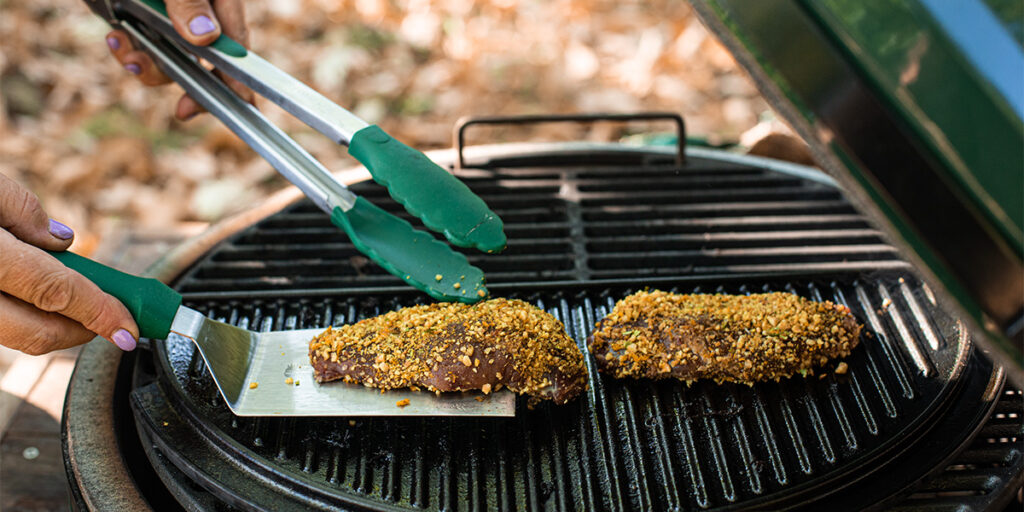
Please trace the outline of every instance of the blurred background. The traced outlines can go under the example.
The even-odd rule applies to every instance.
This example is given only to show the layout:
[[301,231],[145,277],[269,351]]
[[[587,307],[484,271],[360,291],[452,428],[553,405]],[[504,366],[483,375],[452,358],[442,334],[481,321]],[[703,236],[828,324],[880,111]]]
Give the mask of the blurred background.
[[[246,3],[253,49],[280,67],[409,144],[423,150],[451,146],[451,127],[460,116],[477,115],[663,110],[682,112],[690,132],[714,142],[735,141],[781,127],[727,52],[708,33],[684,1],[509,0],[259,0]],[[38,193],[49,213],[77,230],[76,251],[93,255],[107,240],[128,230],[145,233],[196,232],[208,224],[256,203],[285,184],[276,172],[208,114],[183,123],[171,116],[180,89],[174,84],[155,89],[144,88],[109,55],[103,37],[110,29],[78,0],[0,0],[0,171]],[[259,107],[331,169],[340,170],[356,164],[344,151],[264,100]],[[615,131],[584,134],[566,130],[564,125],[539,126],[515,140],[614,137]]]
[[[767,134],[792,132],[775,116],[726,50],[712,37],[683,0],[248,0],[246,7],[252,50],[407,144],[422,150],[450,148],[452,125],[463,116],[662,111],[681,113],[689,134],[713,145],[738,144],[737,149],[812,164],[800,141],[765,143]],[[110,56],[103,36],[111,30],[79,0],[0,0],[0,171],[38,194],[50,215],[77,231],[73,250],[129,272],[139,273],[173,246],[218,221],[256,205],[288,185],[274,170],[209,114],[181,123],[171,116],[181,89],[174,84],[155,89],[145,88]],[[60,420],[64,395],[79,347],[34,358],[0,346],[0,510],[67,510],[68,499],[61,448]],[[597,125],[589,130],[542,123],[521,131],[475,132],[469,143],[535,140],[618,140],[631,133],[618,126]],[[356,165],[344,150],[264,100],[259,108],[334,172]],[[1001,17],[1015,19],[1022,2],[985,1],[1006,8]],[[916,78],[922,55],[911,50],[908,68]],[[888,47],[890,55],[900,54],[899,45]],[[852,2],[848,11],[861,12]]]

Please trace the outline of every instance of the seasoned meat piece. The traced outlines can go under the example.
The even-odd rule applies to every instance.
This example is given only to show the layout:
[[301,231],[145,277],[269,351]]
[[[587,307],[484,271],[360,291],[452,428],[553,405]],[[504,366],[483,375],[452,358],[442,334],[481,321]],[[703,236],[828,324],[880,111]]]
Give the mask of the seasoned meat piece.
[[586,388],[587,374],[579,348],[566,334],[563,324],[549,314],[520,300],[508,300],[498,298],[471,305],[456,303],[443,303],[405,308],[350,325],[328,329],[310,342],[310,357],[318,382],[337,380],[385,389],[406,388],[425,388],[436,393],[479,389],[486,393],[506,387],[517,393],[531,396],[531,402],[546,398],[560,404],[575,397]]
[[847,307],[829,302],[815,302],[787,293],[758,294],[747,296],[692,294],[686,295],[655,291],[642,291],[629,296],[618,302],[607,317],[598,322],[588,344],[601,372],[619,378],[626,377],[659,379],[671,377],[689,381],[706,378],[721,382],[749,383],[784,378],[823,365],[831,358],[844,357],[857,345],[861,328]]

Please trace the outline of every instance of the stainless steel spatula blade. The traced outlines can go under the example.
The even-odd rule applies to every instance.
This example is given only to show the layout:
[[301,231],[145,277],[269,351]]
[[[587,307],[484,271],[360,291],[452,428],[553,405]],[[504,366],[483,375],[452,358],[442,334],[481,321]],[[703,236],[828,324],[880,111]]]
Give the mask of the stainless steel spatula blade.
[[[260,332],[253,332],[211,319],[190,308],[180,306],[172,325],[168,343],[195,342],[228,406],[239,416],[515,416],[515,395],[507,390],[486,395],[480,393],[446,393],[441,395],[407,390],[382,391],[376,388],[338,382],[316,383],[308,354],[309,341],[324,329]],[[409,405],[398,406],[405,398]]]
[[[238,416],[515,416],[515,396],[507,390],[486,395],[478,393],[444,393],[440,395],[408,390],[382,392],[378,389],[336,382],[320,384],[315,381],[308,354],[309,341],[322,329],[264,332],[254,332],[217,321],[182,305],[182,296],[158,280],[129,275],[70,252],[50,252],[51,256],[78,272],[121,301],[136,320],[141,336],[153,339],[165,339],[169,343],[195,343],[227,405]],[[400,407],[396,403],[409,399],[408,406]]]

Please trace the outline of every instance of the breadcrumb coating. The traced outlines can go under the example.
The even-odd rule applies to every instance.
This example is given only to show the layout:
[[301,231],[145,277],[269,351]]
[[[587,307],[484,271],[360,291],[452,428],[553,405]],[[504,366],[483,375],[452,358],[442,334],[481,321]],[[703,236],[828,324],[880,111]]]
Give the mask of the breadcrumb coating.
[[504,386],[517,393],[529,395],[532,400],[551,399],[558,403],[565,403],[587,388],[587,373],[579,347],[566,335],[564,325],[551,315],[522,301],[498,298],[471,305],[459,303],[442,303],[405,308],[339,328],[329,328],[310,342],[310,357],[318,382],[337,380],[385,389],[422,388],[436,393],[479,389],[487,393],[500,390]]
[[809,371],[833,358],[846,356],[857,345],[861,328],[847,307],[829,302],[816,302],[788,293],[757,294],[746,296],[718,294],[675,294],[656,290],[638,292],[619,301],[608,316],[597,324],[588,344],[598,363],[599,370],[618,378],[675,378],[690,381],[707,378],[720,382],[751,383],[784,378]]

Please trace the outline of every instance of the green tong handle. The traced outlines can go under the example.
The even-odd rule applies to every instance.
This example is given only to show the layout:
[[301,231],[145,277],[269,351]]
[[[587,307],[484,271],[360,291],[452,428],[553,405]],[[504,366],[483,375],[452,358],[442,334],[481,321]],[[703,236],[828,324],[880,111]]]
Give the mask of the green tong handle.
[[133,316],[139,328],[141,337],[155,339],[166,339],[177,311],[182,302],[182,296],[172,289],[156,279],[140,277],[125,273],[70,252],[48,252],[70,269],[77,271],[98,286],[105,292],[119,299]]
[[434,231],[442,233],[455,245],[474,248],[491,253],[503,250],[507,242],[502,220],[465,184],[433,162],[427,156],[395,139],[374,124],[358,130],[350,140],[349,153],[366,167],[375,181],[387,187],[392,197],[404,206],[409,213],[421,219],[425,226]]

